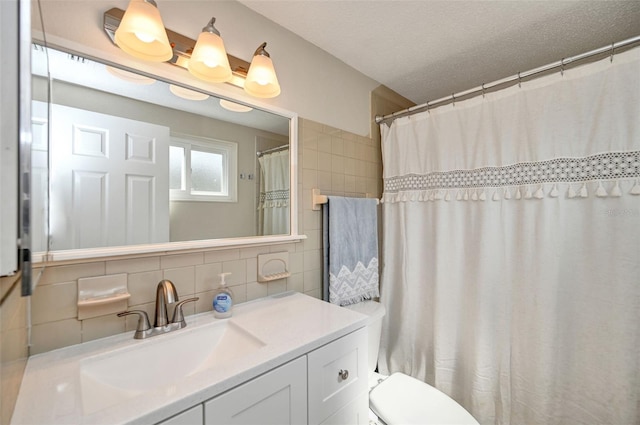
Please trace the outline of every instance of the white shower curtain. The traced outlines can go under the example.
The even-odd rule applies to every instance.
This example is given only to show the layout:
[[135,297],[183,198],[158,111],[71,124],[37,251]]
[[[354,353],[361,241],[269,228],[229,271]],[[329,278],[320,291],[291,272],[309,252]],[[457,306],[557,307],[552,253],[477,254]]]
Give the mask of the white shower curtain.
[[605,60],[527,82],[500,91],[396,120],[391,126],[381,125],[384,168],[383,253],[381,300],[387,308],[379,364],[381,373],[404,372],[434,385],[462,404],[483,424],[640,424],[640,48],[636,48]]
[[262,155],[259,159],[260,169],[260,196],[258,208],[259,212],[259,235],[267,235],[287,234],[290,232],[289,227],[290,220],[289,197],[290,190],[289,165],[289,150],[286,149],[281,151]]

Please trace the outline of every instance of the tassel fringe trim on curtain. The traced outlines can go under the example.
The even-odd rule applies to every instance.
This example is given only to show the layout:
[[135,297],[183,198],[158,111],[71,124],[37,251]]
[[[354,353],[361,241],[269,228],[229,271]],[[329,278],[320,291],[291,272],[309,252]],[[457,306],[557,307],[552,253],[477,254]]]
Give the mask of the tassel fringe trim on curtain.
[[[383,196],[380,202],[435,201],[468,201],[537,199],[565,197],[570,199],[594,196],[602,198],[609,197],[621,197],[626,192],[632,195],[640,195],[640,151],[599,154],[582,158],[562,158],[532,163],[523,163],[502,167],[487,167],[479,169],[429,173],[422,175],[412,174],[385,179]],[[620,182],[629,180],[633,182],[631,188],[623,191]]]

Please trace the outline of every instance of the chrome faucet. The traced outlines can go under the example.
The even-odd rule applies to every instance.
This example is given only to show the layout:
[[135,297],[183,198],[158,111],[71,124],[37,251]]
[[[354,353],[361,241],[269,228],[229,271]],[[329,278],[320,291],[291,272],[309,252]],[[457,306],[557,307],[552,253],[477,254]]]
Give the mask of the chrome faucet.
[[[137,327],[134,337],[136,339],[143,339],[157,335],[167,333],[187,326],[182,309],[182,306],[186,303],[196,301],[200,298],[194,297],[178,302],[178,295],[174,284],[169,280],[165,279],[158,283],[156,291],[156,298],[154,328],[152,328],[146,311],[138,310],[125,311],[117,314],[118,317],[134,314],[139,316]],[[168,305],[175,303],[173,314],[171,322],[168,319]]]
[[178,301],[178,295],[174,284],[169,280],[164,279],[158,283],[156,292],[155,313],[154,327],[161,327],[169,324],[168,313],[168,305]]

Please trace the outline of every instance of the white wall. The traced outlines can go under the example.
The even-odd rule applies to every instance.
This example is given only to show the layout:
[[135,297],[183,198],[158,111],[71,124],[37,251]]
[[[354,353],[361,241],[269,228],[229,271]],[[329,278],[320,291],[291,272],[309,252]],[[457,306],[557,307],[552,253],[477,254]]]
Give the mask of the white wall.
[[[112,44],[102,28],[103,13],[114,6],[125,10],[128,0],[84,0],[42,0],[42,9],[48,42],[90,56],[95,56],[171,79],[178,80],[220,95],[247,101],[256,104],[269,104],[298,114],[302,117],[360,135],[368,135],[370,130],[370,92],[380,84],[365,76],[319,48],[233,0],[218,1],[212,0],[157,0],[158,6],[163,17],[165,27],[194,39],[212,16],[216,17],[216,26],[224,39],[228,53],[250,62],[254,50],[265,40],[268,44],[267,49],[274,62],[282,90],[281,95],[274,99],[260,101],[245,95],[241,89],[225,84],[208,84],[195,79],[187,71],[165,64],[153,64],[135,59],[125,54]],[[40,27],[36,3],[34,7],[34,19],[35,39],[41,38],[37,32]]]

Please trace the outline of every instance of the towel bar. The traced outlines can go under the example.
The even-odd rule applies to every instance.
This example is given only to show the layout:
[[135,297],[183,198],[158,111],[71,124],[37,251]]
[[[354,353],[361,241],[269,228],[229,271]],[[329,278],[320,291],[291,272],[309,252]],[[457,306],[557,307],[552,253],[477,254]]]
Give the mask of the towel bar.
[[[320,189],[314,188],[312,191],[312,210],[317,211],[321,210],[321,205],[327,203],[328,200],[327,195],[322,195]],[[372,193],[365,193],[365,198],[373,198]],[[376,203],[379,204],[379,201],[376,197]]]

